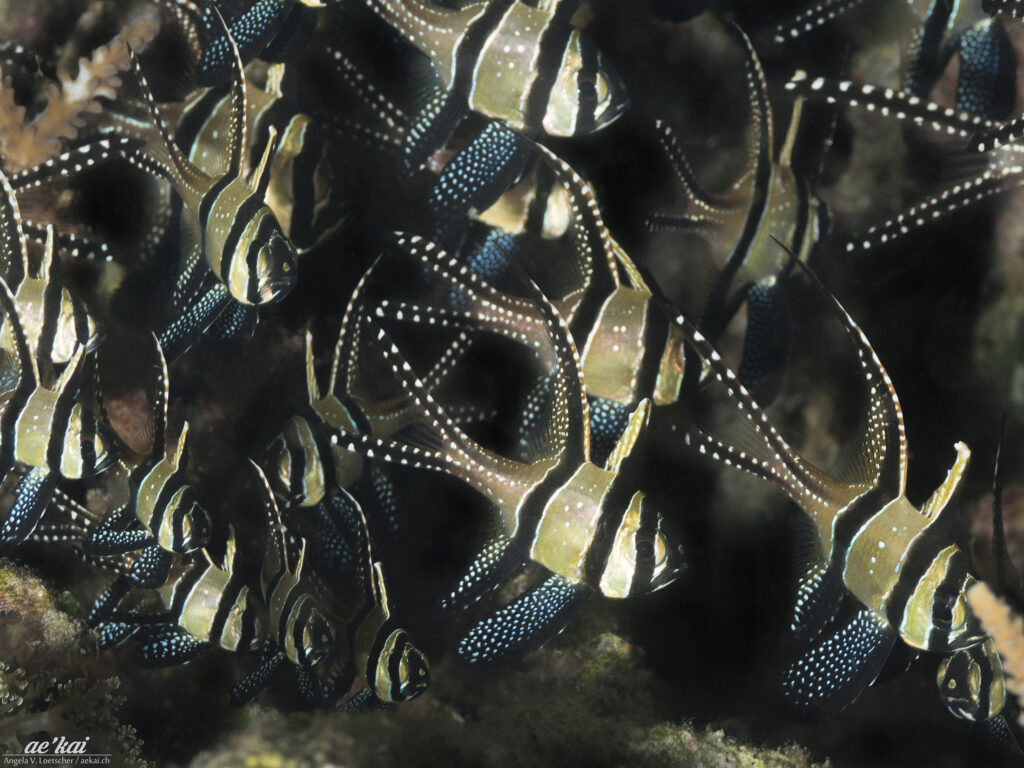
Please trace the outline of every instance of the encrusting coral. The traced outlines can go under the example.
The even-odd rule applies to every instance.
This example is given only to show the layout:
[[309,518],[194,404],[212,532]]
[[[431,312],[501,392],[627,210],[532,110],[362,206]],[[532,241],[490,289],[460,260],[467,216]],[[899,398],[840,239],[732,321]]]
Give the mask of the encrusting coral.
[[[1007,604],[997,597],[985,583],[980,582],[971,587],[967,594],[971,608],[991,637],[1001,658],[1006,676],[1006,686],[1020,701],[1024,701],[1024,618],[1015,614]],[[1024,727],[1024,712],[1018,720]]]
[[26,108],[16,103],[12,78],[6,75],[0,83],[0,154],[4,159],[5,171],[9,174],[38,165],[63,151],[62,141],[76,138],[80,129],[85,125],[85,115],[100,112],[100,98],[114,99],[122,82],[120,74],[130,67],[130,49],[141,50],[154,39],[159,29],[159,20],[156,11],[151,8],[140,12],[107,44],[99,47],[87,58],[80,58],[78,74],[74,76],[63,70],[58,72],[59,83],[49,83],[45,89],[46,106],[34,119],[26,122]]

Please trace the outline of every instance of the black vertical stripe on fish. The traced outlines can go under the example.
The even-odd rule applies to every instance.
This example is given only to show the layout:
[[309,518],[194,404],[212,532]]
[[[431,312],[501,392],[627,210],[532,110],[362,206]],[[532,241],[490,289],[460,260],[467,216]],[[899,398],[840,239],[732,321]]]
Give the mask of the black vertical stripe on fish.
[[183,112],[174,130],[174,136],[178,144],[187,149],[193,147],[203,129],[209,122],[211,117],[218,114],[220,104],[228,98],[230,83],[225,82],[221,85],[208,89],[202,96],[188,106]]
[[212,566],[201,567],[196,566],[183,573],[177,580],[173,587],[169,608],[173,620],[177,621],[183,614],[189,597],[196,584]]
[[455,49],[454,53],[456,64],[451,91],[461,97],[468,99],[472,91],[475,70],[484,46],[488,39],[507,13],[518,0],[492,0],[481,15],[467,27]]
[[643,340],[643,352],[638,366],[636,390],[639,398],[648,397],[655,391],[658,376],[660,372],[662,359],[664,355],[669,333],[669,324],[662,321],[660,317],[648,317]]
[[617,530],[621,517],[609,517],[604,511],[609,510],[621,511],[626,509],[636,490],[630,483],[626,482],[621,473],[617,472],[601,503],[601,514],[593,537],[585,554],[583,565],[584,582],[588,584],[600,584],[616,539]]
[[84,470],[83,474],[90,475],[96,472],[97,464],[96,446],[97,430],[97,423],[92,409],[83,407],[80,411],[82,422],[82,438],[80,442],[80,450]]
[[[635,537],[636,566],[634,571],[629,593],[632,596],[648,593],[653,577],[655,561],[654,538],[657,531],[658,523],[657,516],[649,504],[642,503],[640,513],[641,518],[640,525]],[[650,549],[649,553],[640,553],[640,543],[646,543]]]
[[[223,248],[223,259],[220,265],[221,278],[227,283],[245,231],[254,217],[264,206],[262,195],[250,194],[238,208],[233,217]],[[246,262],[250,270],[255,259],[253,251],[254,247],[257,252],[264,241],[259,237],[255,237],[247,246]],[[247,291],[249,296],[258,295],[258,291],[254,291],[251,285]],[[260,230],[261,235],[264,222],[260,221]],[[251,273],[248,279],[253,280]]]
[[400,693],[400,681],[402,680],[401,669],[401,664],[405,653],[405,649],[409,642],[407,635],[403,631],[396,639],[395,646],[389,657],[388,664],[388,672],[391,683],[389,690],[392,700],[398,700]]
[[[390,621],[384,624],[376,631],[374,639],[367,656],[366,666],[363,672],[364,679],[370,681],[375,679],[377,662],[380,658],[387,640],[391,632]],[[371,601],[366,601],[358,616],[350,625],[350,632],[353,636],[358,632],[366,618],[377,606]]]
[[201,222],[204,233],[209,224],[210,211],[223,190],[229,186],[236,178],[229,174],[225,174],[214,181],[209,190],[203,197],[200,203],[198,213],[198,220]]
[[568,482],[578,469],[578,465],[563,456],[559,463],[549,471],[541,483],[532,489],[520,503],[517,510],[517,524],[512,543],[526,552],[530,552],[546,507],[555,493]]
[[567,45],[574,29],[563,17],[571,4],[563,2],[541,36],[536,65],[537,74],[530,86],[525,105],[524,113],[524,122],[536,131],[543,132],[543,121]]
[[77,403],[78,385],[72,380],[58,396],[54,405],[50,423],[50,433],[47,437],[46,460],[48,468],[59,469],[62,465],[62,457],[72,410]]
[[241,579],[231,577],[221,594],[216,611],[210,625],[209,636],[210,642],[218,644],[223,634],[224,628],[230,616],[241,591],[244,586]]
[[575,130],[577,134],[584,135],[591,133],[595,130],[594,119],[596,112],[597,102],[596,81],[598,74],[598,50],[596,46],[581,43],[582,66],[577,75],[579,94],[580,99],[577,108]]

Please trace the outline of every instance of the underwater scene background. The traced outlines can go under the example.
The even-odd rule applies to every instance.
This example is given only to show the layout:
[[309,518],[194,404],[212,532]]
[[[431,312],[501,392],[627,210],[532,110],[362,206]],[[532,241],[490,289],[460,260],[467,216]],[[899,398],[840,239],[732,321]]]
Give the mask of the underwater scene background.
[[1023,5],[1011,0],[677,1],[210,0],[0,0],[0,473],[0,762],[38,765],[41,746],[125,766],[651,765],[656,766],[1022,765],[1024,503],[1023,212]]

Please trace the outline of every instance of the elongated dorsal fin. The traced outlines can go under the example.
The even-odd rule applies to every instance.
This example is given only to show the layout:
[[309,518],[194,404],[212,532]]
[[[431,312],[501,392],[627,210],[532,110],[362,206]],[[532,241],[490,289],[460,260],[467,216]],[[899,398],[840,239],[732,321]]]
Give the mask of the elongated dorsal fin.
[[266,78],[265,91],[279,98],[283,97],[283,84],[286,71],[286,65],[282,62],[276,62],[271,64],[267,67]]
[[264,503],[268,523],[266,563],[280,571],[291,571],[287,556],[287,544],[283,522],[273,492],[263,471],[257,463],[250,458],[251,464],[255,470],[262,484]]
[[277,128],[271,125],[268,129],[268,136],[266,145],[260,161],[252,177],[250,184],[254,192],[261,198],[265,195],[270,181],[271,159],[275,154],[279,139]]
[[305,332],[305,363],[307,391],[310,404],[314,404],[320,401],[322,398],[316,376],[315,361],[313,350],[313,338],[311,329],[308,326]]
[[185,420],[178,438],[174,459],[172,462],[176,470],[183,467],[187,464],[187,441],[189,430],[189,423]]
[[[226,544],[225,554],[223,559],[221,569],[231,575],[234,571],[237,559],[237,533],[234,523],[228,523],[228,538]],[[203,551],[209,560],[209,553],[204,549]]]
[[921,508],[921,514],[930,520],[934,520],[947,509],[960,490],[962,481],[968,465],[971,453],[970,449],[962,441],[955,444],[957,455],[953,466],[948,472],[946,478]]
[[297,579],[301,579],[304,565],[306,561],[306,557],[308,546],[308,540],[304,538],[301,538],[301,546],[295,568],[294,574]]
[[[0,172],[0,185],[2,185],[4,198],[0,207],[0,247],[3,251],[0,255],[0,265],[5,267],[3,274],[18,283],[27,276],[29,268],[27,242],[21,218],[20,210],[14,190],[6,175]],[[16,262],[21,266],[21,275],[11,275]]]
[[76,383],[82,371],[82,363],[84,359],[85,351],[85,347],[80,344],[76,346],[74,354],[64,370],[61,374],[55,386],[55,391],[62,392],[71,387]]
[[382,569],[382,564],[379,562],[373,562],[373,570],[377,600],[378,604],[380,605],[385,617],[390,617],[390,606],[385,582]]
[[339,375],[343,369],[345,380],[342,392],[349,395],[352,390],[352,381],[356,371],[355,353],[359,348],[359,341],[362,328],[361,315],[363,309],[363,291],[381,260],[381,256],[378,256],[360,278],[353,291],[346,307],[334,352],[327,390],[325,396],[335,394]]
[[616,472],[622,463],[630,454],[644,428],[648,425],[651,409],[651,401],[645,397],[630,416],[626,427],[606,461],[606,467],[609,471]]
[[51,267],[53,263],[55,234],[53,226],[49,223],[46,227],[46,237],[43,254],[41,258],[39,268],[37,272],[38,279],[45,281],[50,280],[51,271]]
[[[152,335],[160,365],[160,371],[157,384],[157,391],[153,409],[155,421],[153,454],[162,457],[166,449],[165,444],[169,397],[169,376],[167,364],[161,345],[157,336],[154,332]],[[181,453],[182,441],[187,431],[187,422],[178,441],[179,445],[174,462],[176,468],[178,459]]]
[[593,189],[571,166],[546,147],[538,143],[533,143],[534,147],[540,154],[545,163],[551,167],[559,181],[569,192],[575,242],[578,255],[588,265],[598,260],[604,264],[615,287],[620,284],[615,250],[613,246],[614,241],[602,218]]
[[201,180],[205,175],[191,163],[175,142],[160,113],[148,83],[133,49],[129,46],[130,59],[132,72],[136,80],[151,120],[160,137],[159,146],[155,148],[157,157],[148,157],[148,162],[155,165],[153,170],[176,185],[185,184],[194,190],[201,186]]
[[247,110],[246,83],[244,75],[244,68],[237,45],[223,17],[214,5],[214,11],[222,26],[225,35],[231,47],[232,70],[229,97],[229,108],[227,122],[228,175],[234,178],[240,176],[247,146],[246,135],[246,114]]

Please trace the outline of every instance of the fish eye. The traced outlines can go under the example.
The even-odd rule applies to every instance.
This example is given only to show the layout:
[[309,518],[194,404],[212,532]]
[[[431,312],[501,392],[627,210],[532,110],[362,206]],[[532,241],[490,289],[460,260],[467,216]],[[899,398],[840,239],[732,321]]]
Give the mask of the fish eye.
[[934,599],[932,613],[933,620],[940,625],[951,625],[953,620],[953,610],[956,600],[955,596],[949,594],[944,592],[936,592]]
[[654,553],[654,547],[652,541],[645,539],[637,542],[636,552],[638,557],[645,559],[653,557]]

